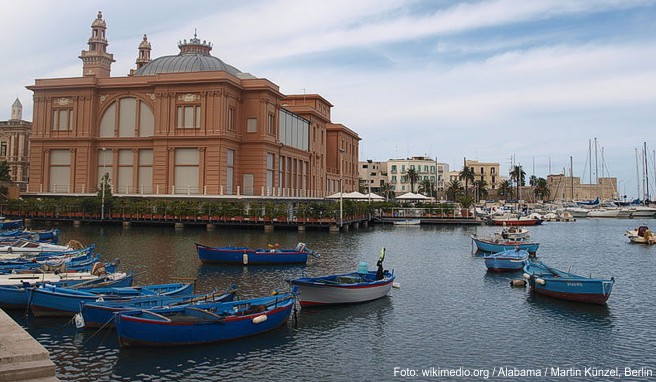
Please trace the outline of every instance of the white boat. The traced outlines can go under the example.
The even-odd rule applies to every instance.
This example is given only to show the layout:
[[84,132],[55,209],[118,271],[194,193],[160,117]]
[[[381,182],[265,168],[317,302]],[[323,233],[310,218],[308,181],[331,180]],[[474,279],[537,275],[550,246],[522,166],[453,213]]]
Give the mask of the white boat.
[[386,296],[392,287],[396,276],[391,271],[383,270],[382,265],[385,253],[384,247],[377,263],[378,271],[369,271],[366,263],[360,263],[357,272],[313,277],[305,277],[291,280],[287,280],[298,294],[299,303],[303,307],[359,303],[374,300]]
[[408,226],[413,226],[420,225],[421,221],[420,219],[407,219],[403,220],[395,220],[394,223],[393,221],[394,225]]
[[631,206],[622,208],[622,211],[626,212],[630,218],[648,218],[656,216],[656,208],[645,206]]
[[587,217],[594,218],[617,218],[619,214],[620,210],[618,209],[591,209],[588,214]]
[[514,240],[525,239],[531,236],[528,229],[512,226],[507,228],[503,228],[502,231],[493,233],[495,237],[501,239],[509,239]]
[[22,239],[18,239],[11,242],[0,245],[0,259],[10,259],[24,256],[32,254],[33,255],[37,255],[41,253],[52,253],[68,251],[76,249],[66,245],[57,245],[53,244],[36,242]]
[[656,235],[650,231],[646,225],[642,225],[632,230],[628,230],[625,234],[629,238],[630,242],[640,244],[656,244]]
[[0,275],[0,286],[24,286],[26,283],[32,286],[38,283],[54,283],[62,281],[78,281],[95,280],[101,277],[116,280],[121,279],[127,275],[124,273],[114,273],[103,276],[99,276],[90,272],[77,272],[73,273],[26,273],[8,274]]
[[589,213],[592,210],[580,207],[568,207],[564,209],[565,212],[569,212],[574,218],[583,218],[588,217]]

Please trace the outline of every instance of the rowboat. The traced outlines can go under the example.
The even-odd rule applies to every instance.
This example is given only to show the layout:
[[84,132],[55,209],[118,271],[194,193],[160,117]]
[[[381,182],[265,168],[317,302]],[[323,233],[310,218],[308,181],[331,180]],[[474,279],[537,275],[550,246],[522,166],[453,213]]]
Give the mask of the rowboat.
[[23,239],[16,239],[9,242],[7,242],[0,244],[0,259],[8,259],[31,255],[34,256],[41,255],[45,253],[59,253],[69,251],[75,249],[65,245],[59,245],[46,243],[42,243]]
[[529,257],[528,251],[516,249],[510,249],[488,255],[483,257],[488,270],[500,272],[505,271],[514,271],[521,270],[527,262]]
[[386,296],[392,287],[396,276],[391,272],[383,269],[382,265],[385,254],[385,248],[383,248],[377,263],[378,270],[374,271],[367,270],[367,263],[362,263],[357,272],[341,274],[335,274],[316,277],[305,277],[287,280],[298,295],[299,302],[302,307],[320,306],[325,305],[358,303],[375,300]]
[[23,220],[19,219],[15,219],[17,220],[0,220],[0,230],[8,230],[15,229],[23,227]]
[[478,250],[485,252],[496,253],[506,250],[512,250],[516,249],[525,250],[531,254],[535,254],[539,247],[539,243],[534,242],[527,240],[514,240],[506,239],[486,238],[478,237],[474,233],[471,237]]
[[207,264],[238,264],[247,265],[270,264],[303,264],[307,263],[308,255],[319,256],[319,254],[311,250],[303,243],[298,243],[294,249],[281,249],[271,244],[269,249],[251,249],[247,247],[236,247],[232,246],[220,247],[212,247],[196,243],[196,250],[201,262]]
[[185,306],[192,306],[202,309],[213,303],[234,301],[238,289],[234,286],[223,293],[212,292],[203,294],[194,294],[178,296],[148,296],[136,297],[129,300],[82,302],[80,313],[76,314],[75,321],[78,328],[90,328],[113,327],[114,314],[137,309],[142,310],[149,310]]
[[203,309],[193,306],[174,307],[166,309],[138,310],[116,313],[114,323],[121,347],[149,346],[170,346],[193,345],[226,341],[259,334],[275,329],[285,323],[291,314],[295,299],[294,294],[288,293],[258,298],[228,302],[216,303]]
[[29,307],[34,316],[38,317],[53,316],[72,316],[80,311],[80,303],[87,302],[110,300],[125,300],[140,296],[155,295],[178,295],[193,294],[193,284],[187,284],[173,283],[169,284],[146,285],[138,287],[118,288],[114,287],[110,288],[95,288],[82,290],[48,285],[42,285],[31,289],[29,300]]
[[615,281],[612,277],[609,279],[586,277],[558,270],[550,267],[539,261],[535,260],[524,266],[524,278],[528,280],[530,286],[533,292],[565,300],[587,303],[598,304],[605,304],[610,296]]
[[21,239],[25,239],[40,242],[45,242],[53,244],[57,244],[59,237],[60,229],[40,230],[26,230],[22,228],[15,229],[9,230],[4,230],[0,231],[0,241],[3,241],[21,238]]
[[31,288],[46,284],[64,287],[80,289],[104,286],[123,287],[128,287],[132,285],[133,279],[133,274],[119,273],[114,273],[102,276],[97,276],[90,273],[81,273],[43,274],[0,275],[0,307],[11,309],[24,309],[28,307]]

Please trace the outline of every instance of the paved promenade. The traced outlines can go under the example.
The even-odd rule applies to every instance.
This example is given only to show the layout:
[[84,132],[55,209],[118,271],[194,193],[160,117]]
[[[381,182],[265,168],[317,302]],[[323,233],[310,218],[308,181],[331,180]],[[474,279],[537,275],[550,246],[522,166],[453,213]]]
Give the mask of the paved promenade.
[[33,338],[10,317],[2,310],[0,310],[0,381],[20,381],[43,382],[51,382],[60,381],[56,378],[55,365],[49,358],[49,352]]

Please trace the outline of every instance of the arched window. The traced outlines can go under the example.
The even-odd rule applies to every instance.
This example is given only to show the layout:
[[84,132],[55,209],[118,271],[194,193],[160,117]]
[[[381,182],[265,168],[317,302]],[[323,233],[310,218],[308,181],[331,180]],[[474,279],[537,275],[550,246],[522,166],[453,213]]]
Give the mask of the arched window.
[[152,110],[145,102],[133,97],[124,97],[112,103],[105,111],[101,119],[99,137],[145,137],[152,136],[154,132],[154,115]]

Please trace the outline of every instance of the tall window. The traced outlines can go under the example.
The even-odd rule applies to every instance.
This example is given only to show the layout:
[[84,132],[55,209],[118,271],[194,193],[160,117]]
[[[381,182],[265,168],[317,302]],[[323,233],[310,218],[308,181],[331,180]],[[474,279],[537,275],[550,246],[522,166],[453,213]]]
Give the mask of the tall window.
[[0,156],[3,157],[3,158],[7,156],[7,142],[3,142],[1,143],[0,144]]
[[72,130],[72,119],[73,113],[72,109],[55,109],[53,111],[52,130],[63,131],[68,131]]
[[132,150],[124,150],[118,150],[118,178],[116,182],[117,188],[116,193],[134,193],[133,184],[133,154]]
[[50,150],[50,157],[49,186],[50,192],[57,193],[69,192],[71,170],[70,172],[71,160],[71,151],[67,149]]
[[235,151],[230,149],[227,150],[226,177],[226,194],[231,195],[233,194],[234,178],[234,157]]
[[152,187],[153,158],[153,150],[139,150],[138,168],[137,193],[146,194],[150,194],[153,192]]
[[177,128],[200,128],[200,122],[201,110],[200,105],[192,105],[188,106],[177,106]]
[[266,181],[267,195],[270,193],[273,188],[274,170],[274,154],[270,153],[266,153]]
[[106,150],[100,150],[98,154],[98,173],[97,184],[100,185],[102,180],[102,178],[105,173],[109,174],[109,181],[111,185],[113,182],[112,176],[113,170],[113,154],[111,150],[104,149]]
[[268,135],[275,135],[275,116],[273,113],[269,113],[268,115],[267,122],[267,131]]
[[227,120],[226,122],[227,126],[227,130],[234,131],[235,129],[235,109],[232,107],[228,107],[227,114]]
[[180,148],[175,150],[175,157],[174,184],[175,186],[174,193],[179,194],[197,194],[199,191],[199,157],[200,157],[198,148]]

